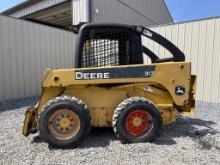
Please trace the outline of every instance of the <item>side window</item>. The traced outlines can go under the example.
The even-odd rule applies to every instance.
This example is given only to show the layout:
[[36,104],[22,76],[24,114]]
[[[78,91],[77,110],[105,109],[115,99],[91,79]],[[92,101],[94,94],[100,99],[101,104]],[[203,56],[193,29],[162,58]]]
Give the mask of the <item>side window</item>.
[[99,30],[95,29],[97,30],[93,30],[86,32],[84,37],[83,44],[83,48],[81,56],[81,62],[80,60],[81,67],[90,67],[109,66],[113,66],[124,65],[129,64],[130,60],[130,32],[128,31],[119,30],[105,29],[106,30],[100,29]]

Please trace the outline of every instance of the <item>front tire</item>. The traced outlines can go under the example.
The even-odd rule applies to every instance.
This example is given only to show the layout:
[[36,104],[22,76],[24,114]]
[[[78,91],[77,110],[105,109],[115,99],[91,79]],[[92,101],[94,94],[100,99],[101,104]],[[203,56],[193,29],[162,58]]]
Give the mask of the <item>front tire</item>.
[[121,141],[123,143],[134,143],[151,141],[157,137],[160,131],[162,125],[162,121],[160,112],[153,103],[146,99],[142,97],[130,97],[119,104],[114,113],[112,123],[113,128],[116,135]]
[[87,109],[87,107],[83,101],[77,98],[68,96],[60,96],[62,97],[57,97],[48,101],[48,103],[44,106],[39,114],[38,127],[41,137],[45,139],[52,146],[60,148],[75,147],[80,143],[81,143],[85,135],[89,132],[90,128],[90,119],[89,112]]

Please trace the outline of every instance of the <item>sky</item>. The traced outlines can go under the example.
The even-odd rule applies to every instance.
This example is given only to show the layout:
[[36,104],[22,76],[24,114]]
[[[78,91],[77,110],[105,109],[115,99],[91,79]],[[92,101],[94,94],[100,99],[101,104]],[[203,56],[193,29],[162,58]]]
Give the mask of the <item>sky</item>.
[[[174,21],[176,22],[187,21],[192,20],[205,18],[209,17],[220,16],[220,0],[165,0],[166,3],[168,8],[169,9]],[[1,12],[15,5],[24,1],[25,0],[0,0],[0,12]]]
[[15,5],[20,3],[24,1],[25,0],[0,0],[0,12],[1,12],[11,7],[15,6]]
[[170,12],[175,22],[187,21],[192,20],[205,18],[209,17],[220,16],[220,0],[165,0],[165,1]]

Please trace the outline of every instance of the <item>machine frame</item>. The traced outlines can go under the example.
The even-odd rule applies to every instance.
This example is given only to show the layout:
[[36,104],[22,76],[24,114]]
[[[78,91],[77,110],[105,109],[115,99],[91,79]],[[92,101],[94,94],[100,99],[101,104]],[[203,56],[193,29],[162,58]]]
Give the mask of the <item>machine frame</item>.
[[[159,110],[162,122],[165,125],[171,123],[176,120],[177,114],[182,113],[192,114],[194,112],[195,102],[194,96],[195,92],[196,76],[191,75],[191,62],[185,62],[185,55],[172,43],[160,35],[147,28],[139,26],[122,25],[116,24],[96,24],[92,23],[86,24],[82,23],[81,25],[71,27],[73,31],[78,34],[75,56],[75,69],[69,69],[49,70],[45,71],[42,87],[42,93],[38,104],[33,107],[28,108],[25,119],[22,133],[26,136],[39,130],[39,122],[41,115],[50,104],[60,99],[61,101],[73,97],[82,100],[91,118],[90,125],[93,127],[116,127],[115,120],[121,112],[116,112],[118,107],[125,99],[133,98],[135,102],[140,97],[140,102],[144,100],[148,104]],[[94,40],[95,33],[111,31],[117,33],[118,30],[127,31],[131,36],[128,41],[130,51],[127,64],[118,60],[118,66],[100,66],[97,62],[94,66],[89,62],[83,69],[81,63],[86,41],[85,34]],[[153,52],[141,44],[141,36],[144,36],[158,43],[170,51],[173,57],[161,59]],[[143,54],[148,55],[153,63],[149,65],[143,64]],[[113,39],[107,36],[108,41]],[[118,50],[120,55],[120,44]],[[98,40],[103,38],[98,36]],[[136,57],[135,52],[139,52]],[[120,138],[123,136],[117,136]]]

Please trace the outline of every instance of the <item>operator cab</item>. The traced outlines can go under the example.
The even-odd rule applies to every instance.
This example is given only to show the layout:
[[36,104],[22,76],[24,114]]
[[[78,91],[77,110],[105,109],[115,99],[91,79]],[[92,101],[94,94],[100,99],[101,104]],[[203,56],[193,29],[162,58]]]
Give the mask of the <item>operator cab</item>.
[[[114,66],[126,65],[139,64],[143,64],[143,54],[147,55],[151,59],[152,63],[167,62],[172,61],[176,62],[181,61],[185,61],[185,55],[174,45],[169,41],[160,35],[146,28],[140,26],[136,26],[117,24],[108,24],[87,23],[83,23],[71,27],[73,31],[78,34],[78,38],[76,43],[75,62],[75,68],[88,68],[95,67]],[[154,54],[151,50],[142,45],[142,35],[156,42],[164,47],[169,51],[170,51],[173,57],[164,59],[159,59],[158,55]]]

